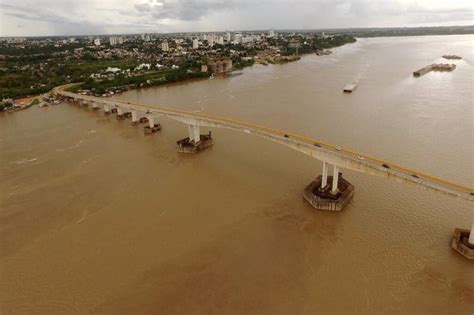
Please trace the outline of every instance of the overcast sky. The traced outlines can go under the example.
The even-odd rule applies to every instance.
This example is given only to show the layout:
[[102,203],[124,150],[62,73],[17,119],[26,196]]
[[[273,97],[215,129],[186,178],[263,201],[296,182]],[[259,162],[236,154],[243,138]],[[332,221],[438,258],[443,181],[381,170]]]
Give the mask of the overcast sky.
[[328,28],[456,25],[472,25],[474,16],[474,0],[280,0],[97,0],[0,0],[0,36],[70,35],[91,34],[140,33],[144,32],[209,31],[266,29],[305,29]]

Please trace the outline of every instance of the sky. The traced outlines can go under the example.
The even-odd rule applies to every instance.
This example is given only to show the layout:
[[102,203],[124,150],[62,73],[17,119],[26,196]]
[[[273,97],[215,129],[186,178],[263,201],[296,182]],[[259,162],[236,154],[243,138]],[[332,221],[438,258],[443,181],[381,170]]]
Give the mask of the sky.
[[425,26],[474,25],[474,0],[468,0],[126,0],[0,0],[0,36],[33,36],[150,33],[241,30],[292,29],[349,28],[356,27],[402,27]]

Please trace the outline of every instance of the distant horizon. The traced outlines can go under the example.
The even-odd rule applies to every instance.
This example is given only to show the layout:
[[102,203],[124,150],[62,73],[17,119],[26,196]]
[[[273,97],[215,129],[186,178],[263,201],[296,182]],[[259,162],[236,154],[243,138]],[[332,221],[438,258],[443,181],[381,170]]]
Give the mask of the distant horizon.
[[260,32],[264,33],[273,30],[276,32],[303,32],[346,31],[358,31],[381,30],[404,30],[427,29],[457,29],[470,28],[474,35],[474,24],[467,24],[465,25],[441,25],[419,26],[396,26],[386,27],[382,26],[370,27],[346,27],[324,28],[288,28],[248,29],[230,29],[206,31],[191,31],[161,32],[157,31],[153,32],[112,33],[67,34],[47,35],[1,35],[0,38],[37,38],[60,37],[77,37],[100,36],[131,36],[144,34],[155,35],[189,34],[218,33],[223,33],[230,32],[234,33],[243,32]]

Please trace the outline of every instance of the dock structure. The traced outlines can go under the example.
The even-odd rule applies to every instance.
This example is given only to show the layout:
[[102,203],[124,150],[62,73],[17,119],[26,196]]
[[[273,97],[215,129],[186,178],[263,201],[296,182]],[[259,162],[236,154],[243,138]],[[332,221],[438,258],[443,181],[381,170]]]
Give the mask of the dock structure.
[[432,64],[417,70],[413,72],[413,76],[415,77],[419,77],[428,73],[432,71],[453,71],[456,67],[456,65],[454,64]]
[[[147,122],[145,133],[153,133],[161,129],[161,125],[156,122],[156,117],[161,116],[178,121],[186,125],[188,130],[188,137],[177,141],[177,151],[181,153],[195,153],[205,150],[214,144],[211,134],[200,134],[200,127],[219,128],[225,128],[252,134],[285,146],[319,160],[323,163],[322,175],[308,185],[303,192],[303,198],[314,208],[324,210],[340,211],[349,204],[354,192],[354,186],[343,178],[339,170],[344,169],[356,171],[375,176],[379,176],[405,184],[411,184],[440,193],[470,201],[474,201],[474,187],[459,184],[444,179],[361,153],[290,132],[267,127],[235,119],[202,113],[156,106],[147,106],[114,100],[110,100],[64,91],[69,85],[56,87],[53,91],[58,97],[74,104],[76,100],[82,100],[84,104],[93,102],[106,111],[127,118],[131,118],[133,122]],[[460,254],[469,259],[474,259],[474,220],[471,229],[455,229],[452,239],[451,247]],[[328,171],[331,166],[333,170],[333,176],[328,176]],[[330,186],[327,181],[332,182]]]

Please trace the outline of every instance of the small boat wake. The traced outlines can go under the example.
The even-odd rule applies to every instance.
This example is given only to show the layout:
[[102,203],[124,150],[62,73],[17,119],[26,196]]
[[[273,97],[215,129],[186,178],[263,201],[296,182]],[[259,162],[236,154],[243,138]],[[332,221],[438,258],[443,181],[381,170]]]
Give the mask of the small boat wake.
[[38,158],[33,158],[31,159],[22,159],[18,161],[12,162],[15,164],[21,164],[30,163],[38,160]]
[[63,152],[69,150],[74,149],[80,146],[84,143],[84,139],[81,139],[77,144],[64,148],[60,148],[55,151],[59,152]]

